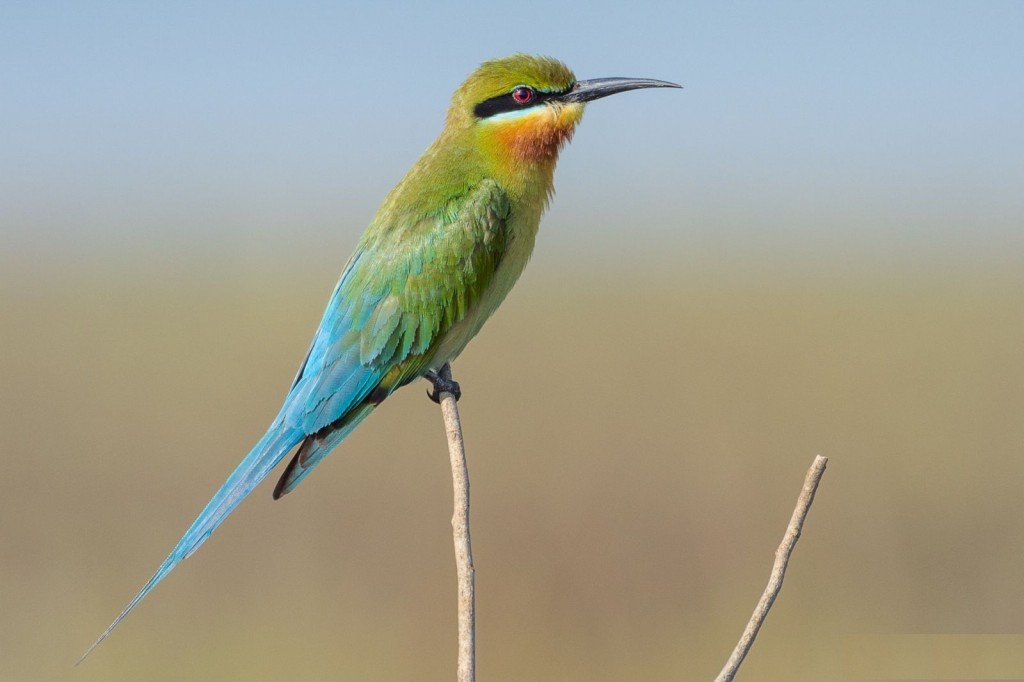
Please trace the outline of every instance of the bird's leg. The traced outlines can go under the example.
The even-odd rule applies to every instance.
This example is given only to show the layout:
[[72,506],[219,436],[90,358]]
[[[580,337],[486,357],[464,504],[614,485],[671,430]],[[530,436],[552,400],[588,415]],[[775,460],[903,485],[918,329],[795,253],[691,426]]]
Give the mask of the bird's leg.
[[450,365],[447,361],[436,373],[432,370],[427,372],[424,377],[433,384],[433,390],[427,392],[428,397],[436,403],[440,404],[440,394],[444,392],[451,393],[457,402],[461,397],[461,389],[459,384],[453,380]]

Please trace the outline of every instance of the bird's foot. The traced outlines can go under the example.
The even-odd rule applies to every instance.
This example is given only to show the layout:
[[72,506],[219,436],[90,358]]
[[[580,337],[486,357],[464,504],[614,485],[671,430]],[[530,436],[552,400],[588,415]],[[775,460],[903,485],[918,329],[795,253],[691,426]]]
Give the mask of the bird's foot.
[[429,371],[424,375],[426,379],[432,383],[433,390],[427,392],[428,397],[434,402],[440,404],[440,398],[441,394],[447,392],[454,396],[457,402],[461,397],[461,389],[459,383],[453,380],[450,365],[449,363],[445,363],[437,372]]

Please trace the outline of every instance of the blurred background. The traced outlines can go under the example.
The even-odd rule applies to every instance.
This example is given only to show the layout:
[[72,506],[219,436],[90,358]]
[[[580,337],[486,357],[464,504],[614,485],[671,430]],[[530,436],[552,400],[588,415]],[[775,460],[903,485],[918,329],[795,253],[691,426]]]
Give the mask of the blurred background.
[[440,414],[418,385],[398,393],[293,494],[274,504],[266,483],[78,669],[72,664],[135,593],[275,414],[342,266],[378,203],[440,130],[450,93],[481,60],[520,51],[561,57],[583,78],[632,75],[680,81],[685,90],[634,92],[594,103],[557,172],[558,191],[523,281],[455,366],[470,459],[478,598],[478,675],[487,680],[710,680],[724,663],[763,587],[806,469],[818,452],[831,459],[781,595],[739,677],[749,680],[1024,678],[1024,352],[1024,5],[1017,3],[570,3],[550,0],[495,4],[9,2],[0,6],[0,449],[0,680],[451,679],[456,657],[450,478]]

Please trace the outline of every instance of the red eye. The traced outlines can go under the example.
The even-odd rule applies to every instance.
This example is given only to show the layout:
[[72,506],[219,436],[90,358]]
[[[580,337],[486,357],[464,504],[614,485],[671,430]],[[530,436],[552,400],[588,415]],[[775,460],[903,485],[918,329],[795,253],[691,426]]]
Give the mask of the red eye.
[[533,100],[535,92],[531,88],[524,86],[518,86],[512,92],[512,96],[515,102],[519,104],[526,104]]

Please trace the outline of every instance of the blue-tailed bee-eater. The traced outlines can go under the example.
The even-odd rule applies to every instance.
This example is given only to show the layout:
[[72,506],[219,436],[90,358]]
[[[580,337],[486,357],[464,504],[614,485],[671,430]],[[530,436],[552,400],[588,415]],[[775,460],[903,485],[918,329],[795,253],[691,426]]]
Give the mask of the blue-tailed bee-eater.
[[625,78],[577,80],[571,70],[555,59],[520,54],[485,62],[454,92],[443,131],[385,199],[360,240],[333,292],[307,354],[278,413],[265,434],[231,474],[150,579],[83,656],[83,660],[179,563],[197,550],[232,511],[294,447],[299,446],[273,490],[275,499],[291,491],[394,390],[424,376],[434,383],[434,400],[440,391],[460,392],[448,373],[448,363],[458,356],[504,299],[521,274],[533,250],[541,215],[553,192],[553,175],[559,151],[571,138],[587,102],[627,90],[681,86],[660,80]]

